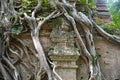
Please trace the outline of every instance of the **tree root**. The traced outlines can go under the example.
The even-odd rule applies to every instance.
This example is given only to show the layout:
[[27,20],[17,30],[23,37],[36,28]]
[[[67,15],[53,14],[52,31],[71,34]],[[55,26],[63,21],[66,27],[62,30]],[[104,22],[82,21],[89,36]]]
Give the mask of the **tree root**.
[[114,36],[106,32],[99,26],[92,20],[91,20],[94,26],[98,33],[106,39],[106,40],[114,42],[118,44],[120,44],[120,37]]
[[[37,74],[35,75],[37,80],[39,80],[43,77],[41,76],[46,73],[48,76],[48,80],[62,80],[62,78],[58,75],[56,71],[55,72],[56,65],[46,58],[45,53],[39,38],[39,32],[43,24],[47,21],[53,18],[56,18],[64,14],[65,15],[61,17],[64,17],[69,21],[73,28],[77,36],[78,41],[77,45],[83,54],[83,55],[87,57],[89,66],[90,74],[89,80],[100,80],[102,79],[101,76],[100,66],[97,58],[96,57],[95,45],[94,45],[92,33],[93,26],[94,26],[98,33],[106,39],[110,41],[117,42],[115,43],[120,44],[120,38],[109,34],[107,33],[91,19],[87,19],[89,18],[81,12],[78,12],[75,7],[76,2],[72,4],[65,0],[57,1],[59,2],[53,2],[56,0],[49,0],[51,4],[55,3],[55,11],[54,11],[49,15],[46,17],[45,17],[38,21],[36,17],[36,15],[37,11],[41,9],[42,5],[42,1],[40,0],[38,0],[38,4],[32,12],[30,17],[29,15],[28,17],[27,13],[24,13],[25,18],[21,18],[19,15],[18,17],[17,13],[14,8],[13,1],[14,0],[8,0],[10,1],[5,0],[1,0],[0,11],[1,9],[0,19],[2,24],[0,24],[0,29],[1,27],[4,28],[6,31],[9,30],[17,21],[19,16],[20,18],[21,19],[25,19],[28,24],[27,26],[30,28],[31,36],[36,52],[35,52],[31,50],[36,58],[39,59],[40,67],[38,72],[36,71]],[[7,80],[18,80],[19,73],[14,65],[9,59],[9,55],[8,55],[7,51],[5,53],[5,47],[6,49],[14,54],[22,61],[22,59],[24,55],[24,52],[27,57],[28,62],[36,68],[36,66],[31,62],[31,58],[28,52],[27,45],[22,42],[22,40],[18,39],[16,39],[23,48],[21,48],[15,44],[13,45],[22,53],[20,54],[19,54],[11,48],[8,43],[6,46],[5,42],[8,42],[9,44],[9,40],[10,34],[7,34],[10,32],[4,32],[4,36],[5,40],[2,46],[1,45],[3,52],[0,53],[0,57],[2,58],[0,61],[0,70],[4,79]],[[85,38],[84,40],[78,31],[76,23],[77,24],[79,24],[83,31]],[[20,62],[27,68],[29,68],[24,62]],[[51,68],[48,62],[52,65],[53,65],[53,70],[51,70]],[[15,17],[15,21],[13,22],[14,21],[10,19],[14,19],[10,16],[14,16]],[[8,15],[5,15],[6,13]],[[5,14],[3,14],[4,12]],[[37,56],[36,54],[37,52]],[[4,60],[4,64],[3,62]],[[8,57],[8,60],[7,58]],[[12,70],[14,71],[11,71]]]
[[[96,53],[93,41],[93,38],[91,32],[92,25],[90,21],[85,15],[81,13],[81,14],[78,13],[74,7],[70,7],[73,6],[65,1],[67,0],[63,0],[63,2],[65,6],[66,7],[72,10],[67,12],[69,13],[66,13],[65,15],[70,22],[71,22],[75,32],[76,32],[77,36],[79,40],[79,43],[81,44],[79,44],[81,48],[88,58],[89,60],[90,75],[90,76],[89,80],[95,79],[100,80],[101,80],[101,75],[98,74],[102,73],[100,71],[100,66],[96,65],[98,64],[98,59],[95,64],[94,62],[95,59],[94,58],[96,57]],[[76,25],[75,21],[79,23],[83,29],[84,30],[86,41],[88,46],[87,48],[83,41],[76,27]],[[66,12],[68,11],[66,10],[65,10]],[[69,16],[70,13],[71,16]],[[65,9],[64,6],[63,8]],[[84,20],[85,19],[87,20]],[[88,25],[85,25],[86,24]]]

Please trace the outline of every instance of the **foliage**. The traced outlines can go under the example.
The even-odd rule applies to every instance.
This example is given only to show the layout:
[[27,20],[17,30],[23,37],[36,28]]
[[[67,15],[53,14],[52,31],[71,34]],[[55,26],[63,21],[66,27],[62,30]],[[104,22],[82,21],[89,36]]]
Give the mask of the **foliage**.
[[86,15],[90,14],[89,13],[89,9],[92,9],[93,11],[97,9],[96,8],[94,0],[78,0],[79,2],[80,4],[81,2],[81,7],[78,7],[77,10],[82,12]]
[[104,25],[104,27],[105,25],[104,30],[111,34],[120,34],[120,14],[119,16],[120,12],[120,1],[116,1],[118,2],[114,2],[112,6],[110,7],[110,11],[112,14],[113,21],[110,22]]
[[99,25],[103,24],[103,20],[99,18],[98,18],[94,21]]
[[91,7],[95,6],[95,1],[93,0],[78,0],[79,2],[83,4],[88,4],[85,6],[88,6],[89,8],[93,8]]
[[22,0],[22,11],[25,12],[32,12],[30,11],[34,9],[33,8],[37,5],[37,0]]
[[[47,54],[45,54],[44,47],[40,41],[39,39],[41,38],[39,35],[42,25],[50,20],[52,22],[54,26],[60,26],[59,28],[63,27],[64,23],[66,26],[67,24],[60,19],[67,19],[65,20],[69,22],[68,28],[70,24],[71,29],[73,29],[76,34],[75,39],[76,47],[78,46],[80,51],[84,54],[80,53],[85,56],[88,62],[90,68],[89,69],[90,73],[89,80],[95,79],[96,80],[101,80],[101,73],[100,68],[98,63],[98,59],[100,55],[96,53],[94,44],[93,43],[92,29],[93,29],[92,23],[96,29],[97,28],[102,34],[101,35],[106,38],[103,34],[105,34],[102,30],[98,28],[97,24],[95,24],[93,20],[89,20],[82,12],[81,10],[81,13],[77,11],[76,7],[70,3],[66,1],[65,3],[63,0],[63,4],[51,4],[51,2],[53,3],[58,3],[56,2],[60,0],[52,0],[49,2],[50,0],[42,0],[43,2],[38,5],[38,1],[36,0],[22,0],[21,4],[22,8],[21,9],[21,13],[25,16],[19,16],[19,12],[15,11],[10,7],[12,6],[13,9],[14,5],[9,6],[4,6],[4,4],[1,4],[5,11],[8,15],[5,15],[4,14],[0,16],[1,19],[1,16],[5,16],[5,18],[3,17],[1,21],[5,23],[0,26],[1,27],[5,28],[6,32],[10,27],[11,29],[11,33],[16,34],[18,35],[22,30],[22,28],[27,27],[26,31],[30,31],[35,51],[32,50],[29,44],[29,42],[27,43],[21,39],[17,38],[16,39],[14,35],[10,37],[9,36],[7,32],[4,36],[3,34],[5,44],[1,46],[6,49],[0,54],[4,55],[2,56],[3,60],[0,61],[0,62],[5,70],[0,72],[1,73],[2,73],[4,79],[9,80],[17,80],[21,78],[20,80],[33,80],[34,77],[37,80],[45,80],[47,79],[42,79],[42,76],[47,74],[48,75],[48,79],[46,80],[53,80],[53,79],[57,80],[56,77],[57,77],[61,80],[62,80],[60,76],[56,73],[54,69],[56,65],[52,63],[49,59]],[[91,8],[88,6],[92,6],[94,5],[93,0],[87,1],[89,0],[81,0],[79,1],[84,5],[80,7],[82,8],[84,7],[86,12],[89,12],[88,8]],[[19,65],[15,65],[14,60],[13,62],[9,59],[14,59],[9,55],[11,55],[13,54],[18,57],[16,63],[20,61]],[[19,43],[13,43],[15,42],[10,43],[14,45],[7,45],[7,42],[8,44],[10,39]],[[30,73],[30,79],[28,75],[24,77],[24,72],[26,73]],[[5,0],[1,0],[0,2],[5,2],[3,3],[10,4]],[[63,46],[63,42],[59,44],[59,45]],[[22,79],[25,77],[29,78],[29,79]],[[65,42],[65,44],[64,45],[70,45]],[[67,49],[67,46],[64,46],[64,48]],[[14,19],[18,19],[15,22]],[[53,69],[51,69],[51,68],[53,64]],[[9,11],[13,12],[14,13],[10,13]],[[79,33],[79,28],[81,29]],[[16,75],[17,71],[19,73]],[[111,40],[111,36],[106,37],[110,37]],[[19,66],[20,64],[20,68],[19,70]],[[2,69],[1,67],[0,65],[0,69]],[[96,72],[98,73],[96,76]],[[14,21],[15,23],[11,22]],[[43,31],[47,32],[46,30]],[[64,13],[64,14],[61,13],[65,12]],[[49,26],[50,25],[46,26],[49,27]],[[66,30],[68,30],[67,27]],[[75,38],[71,39],[74,40],[74,39]],[[115,40],[114,40],[114,41],[118,42]],[[33,14],[32,16],[30,15]],[[72,36],[67,36],[70,37]],[[54,42],[57,43],[59,42]],[[7,53],[10,52],[9,54]],[[24,67],[23,69],[21,68]]]
[[18,23],[16,23],[11,29],[11,33],[17,35],[21,33],[22,29],[21,25]]
[[116,24],[114,23],[116,22],[112,21],[104,25],[104,30],[109,33],[113,35],[119,35],[120,33],[120,26],[118,24],[120,23]]
[[81,3],[88,4],[88,0],[79,0],[80,2]]
[[[28,13],[32,12],[32,11],[35,7],[37,4],[38,0],[22,0],[22,12],[27,12]],[[47,0],[43,0],[42,7],[43,12],[42,10],[43,13],[46,9],[49,9],[50,11],[51,6],[49,1]]]
[[[117,12],[117,13],[120,13],[120,0],[119,0],[113,3],[113,5],[111,6],[111,9],[110,9],[112,13],[116,13]],[[112,9],[112,10],[111,10]]]
[[95,2],[90,2],[89,1],[88,6],[91,7],[95,6]]
[[46,6],[44,7],[48,6],[49,8],[50,2],[47,0],[43,0],[43,6]]
[[110,9],[110,11],[111,11],[114,23],[119,26],[120,25],[119,21],[120,23],[120,14],[119,16],[120,12],[120,1],[116,2],[115,2]]

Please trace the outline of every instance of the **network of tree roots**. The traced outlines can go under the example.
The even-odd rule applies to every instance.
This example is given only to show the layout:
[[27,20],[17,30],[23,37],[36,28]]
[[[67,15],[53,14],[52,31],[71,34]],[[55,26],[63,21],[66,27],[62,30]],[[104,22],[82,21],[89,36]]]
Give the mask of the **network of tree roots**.
[[[32,8],[26,8],[31,11],[29,12],[21,11],[22,7],[21,4],[23,3],[22,0],[0,0],[0,80],[62,80],[61,76],[59,76],[55,70],[56,65],[50,61],[45,52],[41,43],[39,35],[41,30],[42,25],[46,23],[50,20],[61,18],[65,20],[69,23],[77,36],[78,42],[76,42],[78,46],[77,47],[82,53],[82,55],[86,60],[88,64],[89,71],[89,75],[88,80],[102,80],[102,74],[100,68],[100,67],[95,48],[93,40],[93,28],[99,34],[106,39],[114,43],[120,44],[120,38],[117,37],[109,34],[104,31],[101,27],[97,25],[93,19],[93,13],[91,9],[87,7],[87,12],[88,12],[87,16],[82,12],[77,10],[76,4],[78,3],[77,0],[73,1],[72,3],[66,0],[48,0],[49,4],[48,5],[52,8],[46,7],[46,10],[43,9],[44,3],[45,5],[45,0],[38,0],[36,5],[35,7],[33,4]],[[12,27],[17,25],[15,24],[18,24],[22,29],[20,33],[24,34],[25,32],[30,33],[32,41],[33,41],[34,49],[36,50],[34,50],[21,39],[17,37],[12,33],[11,32]],[[81,34],[84,34],[84,39],[83,39]],[[82,29],[80,32],[78,28]],[[42,15],[44,14],[44,11],[46,15]],[[55,67],[50,67],[53,66]]]

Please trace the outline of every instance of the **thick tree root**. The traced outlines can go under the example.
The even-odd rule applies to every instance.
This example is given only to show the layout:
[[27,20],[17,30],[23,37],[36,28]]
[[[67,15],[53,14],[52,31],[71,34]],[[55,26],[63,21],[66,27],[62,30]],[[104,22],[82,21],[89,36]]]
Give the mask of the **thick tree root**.
[[[42,74],[44,74],[46,73],[48,77],[48,80],[62,80],[62,78],[56,73],[55,69],[56,65],[49,60],[47,60],[45,53],[39,38],[39,32],[42,26],[46,21],[52,19],[50,18],[54,18],[59,17],[59,16],[64,14],[65,15],[61,17],[64,17],[69,21],[75,32],[77,36],[78,42],[77,44],[82,51],[81,51],[85,57],[87,57],[86,61],[87,61],[89,65],[90,75],[89,80],[102,80],[99,62],[98,61],[94,43],[92,33],[93,26],[94,26],[98,33],[106,39],[110,41],[117,42],[115,43],[120,44],[120,38],[109,34],[107,33],[91,19],[87,19],[89,18],[81,12],[78,12],[76,8],[75,7],[75,3],[69,3],[69,2],[65,0],[61,0],[57,2],[54,0],[49,0],[52,5],[54,4],[55,11],[54,11],[49,15],[48,16],[41,19],[42,20],[37,21],[36,15],[37,11],[41,9],[42,4],[42,0],[38,0],[38,4],[35,8],[31,14],[31,16],[29,16],[25,13],[24,12],[25,17],[23,18],[20,17],[20,19],[25,19],[28,24],[27,25],[31,30],[31,36],[35,49],[37,53],[38,54],[36,58],[39,59],[40,66],[39,70],[36,75],[36,79],[38,80],[42,79]],[[13,63],[10,62],[9,56],[5,48],[7,48],[9,52],[13,53],[14,54],[22,61],[22,59],[24,54],[24,52],[27,57],[28,62],[36,67],[35,65],[31,63],[30,55],[28,54],[27,47],[21,40],[17,40],[22,46],[23,44],[23,48],[18,47],[15,43],[14,45],[21,53],[20,55],[15,51],[8,45],[2,44],[0,42],[0,48],[4,51],[0,52],[0,70],[4,80],[19,80],[19,73]],[[0,18],[1,22],[0,27],[4,28],[6,31],[8,30],[17,22],[18,18],[17,12],[15,11],[13,3],[13,0],[1,0],[0,11],[1,9]],[[9,38],[10,36],[9,31],[3,33],[5,38],[5,41],[2,42],[9,42]],[[79,24],[79,27],[83,30],[84,36],[85,39],[83,39],[80,33],[77,28],[77,25],[75,24]],[[53,70],[51,70],[51,68],[48,62],[52,65],[53,65]],[[11,17],[14,16],[15,18],[14,22],[10,20],[14,18]],[[24,62],[20,62],[27,67],[28,67]],[[36,56],[36,54],[33,55]],[[34,51],[33,53],[35,53]],[[22,80],[21,78],[20,80]],[[5,15],[6,14],[8,15]]]
[[38,57],[40,61],[41,72],[43,70],[44,71],[48,74],[48,78],[49,80],[53,80],[52,77],[53,79],[51,70],[47,62],[44,51],[43,50],[43,49],[39,40],[39,35],[32,35],[33,42],[36,50],[38,54]]
[[91,20],[95,28],[99,34],[107,40],[110,41],[114,42],[118,44],[120,44],[120,37],[114,36],[106,32],[99,26],[92,20]]
[[[89,60],[90,75],[90,76],[89,80],[95,79],[100,80],[101,80],[101,75],[99,74],[101,74],[100,70],[100,66],[96,65],[98,64],[98,61],[94,59],[96,57],[96,53],[94,45],[93,38],[91,32],[92,25],[90,21],[84,14],[80,13],[78,13],[74,7],[70,7],[73,5],[71,5],[64,0],[63,2],[65,6],[65,8],[63,7],[65,9],[66,7],[71,9],[71,13],[70,11],[64,15],[67,17],[67,18],[71,23],[76,33],[79,40],[79,41],[81,48],[83,51],[87,56]],[[76,27],[76,25],[75,21],[79,23],[81,26],[81,27],[84,31],[87,44],[88,47],[87,48],[81,37]],[[70,13],[71,16],[70,17],[68,13]],[[67,11],[67,10],[64,11],[68,12]],[[87,20],[84,20],[85,19]],[[86,24],[88,25],[85,25]],[[95,62],[97,63],[94,63]]]

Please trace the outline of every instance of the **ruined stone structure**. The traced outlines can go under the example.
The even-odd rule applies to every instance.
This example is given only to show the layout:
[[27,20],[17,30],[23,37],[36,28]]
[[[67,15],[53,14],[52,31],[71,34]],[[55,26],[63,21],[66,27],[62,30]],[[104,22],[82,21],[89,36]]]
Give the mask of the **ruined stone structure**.
[[[69,80],[76,80],[76,76],[77,78],[76,74],[78,66],[77,67],[76,62],[78,59],[80,54],[77,49],[77,47],[76,49],[74,45],[75,43],[75,39],[74,41],[75,34],[74,32],[69,30],[69,26],[65,20],[63,20],[62,26],[58,26],[54,28],[53,29],[50,35],[51,41],[52,41],[52,45],[53,45],[51,50],[50,50],[48,54],[50,58],[55,64],[56,66],[56,70],[59,75],[60,75],[63,80],[68,80],[69,77]],[[67,73],[67,77],[66,75]]]
[[[89,75],[88,66],[88,65],[85,60],[83,56],[82,58],[81,51],[78,50],[76,46],[75,41],[76,36],[73,30],[69,28],[71,27],[70,26],[64,19],[61,26],[55,26],[50,23],[47,23],[43,25],[41,30],[40,32],[40,36],[41,42],[44,48],[46,54],[56,66],[56,68],[55,70],[60,76],[63,80],[88,80]],[[112,44],[112,43],[107,41],[98,35],[96,36],[94,36],[94,40],[96,49],[98,54],[100,55],[99,62],[100,60],[102,75],[103,79],[108,80],[120,80],[120,57],[120,46],[116,44]],[[35,52],[30,52],[35,49],[34,48],[32,41],[30,37],[30,34],[26,33],[15,37],[19,37],[25,44],[26,47],[27,45],[29,49],[33,49],[27,52],[29,52],[30,53],[30,57],[25,58],[27,54],[24,52],[26,54],[20,54],[21,58],[24,62],[19,61],[20,63],[21,64],[17,64],[17,60],[19,57],[16,57],[18,56],[14,54],[10,56],[11,61],[15,64],[19,71],[24,71],[20,74],[25,78],[22,79],[27,80],[32,79],[33,76],[32,75],[30,71],[36,72],[38,72],[34,70],[37,69],[39,74],[39,60],[35,59],[33,56]],[[99,14],[97,14],[97,17],[99,18],[110,20],[110,15],[106,15],[110,12],[108,12],[105,0],[97,0],[97,9]],[[48,80],[45,78],[43,78],[43,80]],[[15,47],[13,47],[15,50],[16,44]],[[17,44],[20,45],[20,43]],[[73,1],[75,0],[70,0]],[[28,66],[25,65],[27,64]],[[103,14],[104,13],[106,14]],[[35,64],[32,64],[33,63]],[[30,64],[32,65],[29,65]]]
[[[48,26],[47,28],[48,24],[45,24],[43,30],[42,28],[42,32],[40,36],[41,41],[45,50],[46,50],[46,54],[48,54],[50,58],[56,65],[56,70],[63,80],[87,80],[89,76],[88,71],[88,65],[84,59],[84,58],[80,57],[83,56],[79,54],[81,54],[75,46],[76,45],[66,45],[70,42],[67,42],[68,38],[70,40],[71,44],[74,44],[74,36],[76,35],[72,35],[72,37],[68,37],[64,39],[63,37],[60,37],[59,31],[57,27],[53,29],[51,29],[52,27],[49,23],[49,28]],[[99,60],[100,62],[102,74],[102,77],[106,78],[104,79],[107,80],[119,80],[120,78],[120,57],[120,46],[116,44],[109,42],[101,37],[97,35],[98,36],[94,36],[95,47],[96,47],[97,52],[100,56]],[[30,62],[26,62],[29,61],[26,59],[29,59],[25,57],[26,54],[24,54],[23,60],[30,66],[28,68],[26,65],[27,69],[28,70],[24,70],[24,66],[23,68],[22,65],[24,65],[26,64],[21,62],[21,69],[19,69],[25,72],[21,74],[24,75],[25,75],[24,80],[29,80],[29,78],[33,77],[31,76],[31,72],[29,72],[29,68],[30,69],[33,71],[34,71],[33,67],[28,64]],[[34,47],[32,41],[30,37],[30,34],[21,34],[20,36],[16,36],[23,40],[26,44],[27,46],[28,44],[30,48],[34,50]],[[33,60],[32,55],[31,53],[31,62],[34,62],[34,65],[38,66],[38,60]],[[71,31],[63,31],[63,33],[60,33],[65,35],[73,34],[73,32]],[[11,55],[13,62],[17,63],[16,62],[17,60],[17,56],[13,55]],[[56,29],[57,31],[57,32],[56,36],[53,36],[55,31]],[[39,71],[39,69],[37,66],[36,69],[37,67]],[[53,31],[52,32],[52,33],[49,32]],[[47,79],[42,79],[45,80]],[[17,64],[16,65],[17,67]]]
[[101,25],[108,22],[112,20],[112,18],[111,14],[108,9],[107,2],[107,0],[96,0],[96,8],[97,12],[96,12],[94,17],[95,17],[96,20],[100,20],[98,22],[99,25]]

